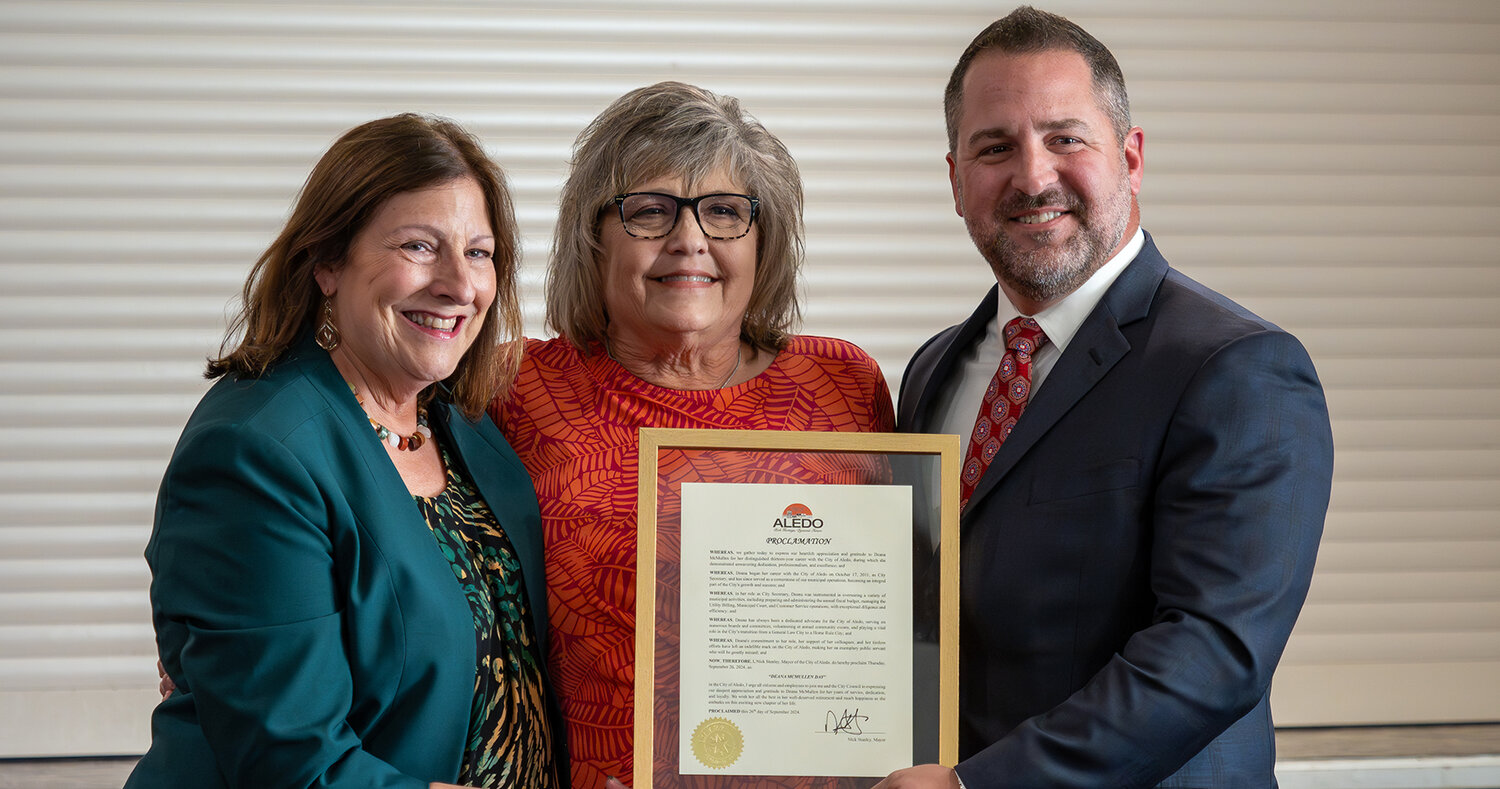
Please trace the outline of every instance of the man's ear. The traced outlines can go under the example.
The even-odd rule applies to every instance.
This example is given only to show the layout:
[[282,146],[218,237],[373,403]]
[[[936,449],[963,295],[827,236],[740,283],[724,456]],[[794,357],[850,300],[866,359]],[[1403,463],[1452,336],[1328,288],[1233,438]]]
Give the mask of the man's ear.
[[1132,195],[1139,195],[1143,179],[1144,161],[1144,137],[1143,130],[1139,127],[1133,127],[1126,135],[1124,141],[1124,155],[1130,179]]
[[961,188],[956,170],[956,165],[953,153],[951,152],[944,157],[948,165],[948,171],[953,194],[956,213],[962,218],[963,212],[961,193]]

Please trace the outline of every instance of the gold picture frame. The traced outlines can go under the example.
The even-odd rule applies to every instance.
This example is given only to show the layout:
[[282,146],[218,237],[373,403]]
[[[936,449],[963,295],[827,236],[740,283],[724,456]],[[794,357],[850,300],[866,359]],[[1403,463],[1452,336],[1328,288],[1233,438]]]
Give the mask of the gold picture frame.
[[[950,766],[957,763],[958,599],[958,437],[953,435],[644,428],[640,430],[638,560],[637,564],[634,789],[722,788],[766,785],[865,789],[884,775],[792,775],[781,769],[746,776],[734,768],[744,736],[732,721],[718,715],[691,722],[680,720],[682,670],[718,660],[694,660],[685,668],[679,660],[682,590],[683,490],[691,494],[687,503],[702,500],[709,490],[754,496],[765,490],[802,490],[811,496],[841,494],[847,500],[910,501],[909,522],[898,506],[880,511],[882,522],[896,518],[895,529],[909,523],[911,536],[911,607],[899,600],[895,609],[908,612],[910,623],[893,617],[888,633],[910,628],[912,722],[896,722],[912,739],[911,763],[935,762]],[[876,736],[861,729],[861,710],[830,703],[824,727],[853,749]],[[881,644],[905,661],[904,644],[886,639]],[[799,526],[794,518],[775,521],[777,529]],[[813,542],[796,537],[776,537],[766,542]],[[680,754],[691,753],[694,759],[685,769]],[[693,525],[692,533],[723,530]],[[840,533],[864,539],[858,528]],[[693,725],[692,736],[683,740],[683,728]],[[723,484],[761,487],[724,488]],[[699,606],[696,593],[687,603]]]

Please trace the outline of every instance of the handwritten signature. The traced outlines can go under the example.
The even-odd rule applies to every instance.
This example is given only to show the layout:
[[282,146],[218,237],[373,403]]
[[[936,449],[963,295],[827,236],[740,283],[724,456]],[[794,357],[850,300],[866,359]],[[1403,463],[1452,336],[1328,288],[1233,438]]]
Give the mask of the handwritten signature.
[[859,708],[855,708],[852,712],[846,708],[841,715],[829,709],[825,716],[825,732],[834,733],[863,734],[862,723],[868,722],[868,716],[860,715]]

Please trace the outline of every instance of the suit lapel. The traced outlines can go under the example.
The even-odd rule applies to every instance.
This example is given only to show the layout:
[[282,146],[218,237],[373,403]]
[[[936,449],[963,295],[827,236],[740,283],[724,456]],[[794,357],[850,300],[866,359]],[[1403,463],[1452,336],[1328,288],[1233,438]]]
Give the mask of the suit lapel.
[[333,418],[344,434],[336,446],[347,447],[342,467],[346,483],[362,491],[360,496],[351,496],[351,501],[379,502],[369,513],[384,517],[419,517],[419,512],[398,472],[386,456],[373,432],[367,415],[327,354],[314,346],[310,339],[303,339],[297,361],[306,377],[315,384],[325,401]]
[[[455,461],[461,464],[468,479],[472,481],[505,533],[521,563],[529,603],[538,634],[545,638],[546,608],[545,571],[541,564],[543,550],[540,517],[529,475],[518,457],[493,425],[486,428],[489,418],[482,415],[478,423],[470,423],[450,404],[435,401],[431,408],[431,425],[449,442]],[[471,461],[483,458],[483,465]]]
[[1147,233],[1145,246],[1104,295],[1072,339],[976,486],[970,508],[995,488],[1016,463],[1130,351],[1132,347],[1120,328],[1146,317],[1152,300],[1167,270],[1167,265]]
[[450,602],[444,610],[447,616],[462,616],[465,622],[471,616],[461,586],[450,581],[452,570],[437,545],[404,482],[375,435],[368,418],[327,353],[314,345],[309,336],[301,342],[294,362],[321,395],[329,410],[329,427],[340,432],[328,438],[330,457],[339,467],[340,487],[366,534],[383,552],[427,565],[413,576],[435,585]]
[[[441,423],[469,477],[474,483],[502,526],[506,527],[506,535],[525,564],[528,581],[542,575],[542,567],[533,566],[532,557],[543,555],[539,534],[524,524],[506,524],[504,514],[508,508],[520,512],[521,507],[507,507],[506,502],[514,502],[519,495],[534,496],[533,490],[518,491],[508,480],[531,480],[520,460],[507,445],[502,449],[484,437],[451,406],[443,405]],[[485,458],[487,462],[503,463],[510,468],[476,468],[470,459]],[[486,417],[481,417],[481,425]],[[499,437],[498,429],[494,434]]]
[[941,349],[934,363],[925,366],[919,358],[913,360],[914,371],[910,373],[913,377],[907,390],[919,393],[914,404],[902,403],[902,412],[898,421],[903,432],[929,432],[933,426],[932,415],[933,402],[944,386],[958,361],[983,334],[997,312],[999,294],[998,285],[992,288],[967,320],[955,327],[946,347]]

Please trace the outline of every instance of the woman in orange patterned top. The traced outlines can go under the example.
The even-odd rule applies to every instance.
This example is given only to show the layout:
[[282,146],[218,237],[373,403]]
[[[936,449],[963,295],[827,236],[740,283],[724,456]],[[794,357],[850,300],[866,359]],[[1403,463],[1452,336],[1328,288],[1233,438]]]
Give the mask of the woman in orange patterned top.
[[[638,428],[653,427],[889,432],[894,423],[888,387],[875,362],[857,347],[840,340],[789,334],[799,315],[796,290],[802,254],[802,186],[795,162],[780,141],[742,112],[736,100],[680,83],[663,83],[630,92],[612,104],[581,133],[575,145],[572,171],[563,190],[547,286],[548,324],[558,339],[528,342],[519,378],[509,394],[492,405],[492,413],[533,477],[543,516],[551,630],[549,665],[566,719],[574,789],[598,789],[610,775],[627,780],[632,776]],[[826,478],[828,471],[791,470],[799,479]],[[656,737],[658,752],[675,754],[675,742]]]

